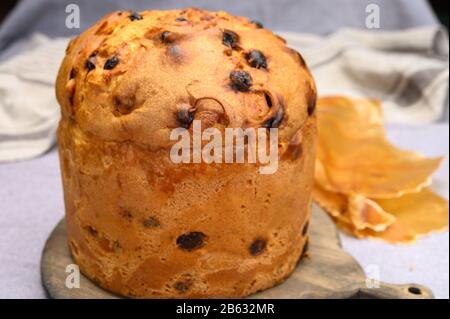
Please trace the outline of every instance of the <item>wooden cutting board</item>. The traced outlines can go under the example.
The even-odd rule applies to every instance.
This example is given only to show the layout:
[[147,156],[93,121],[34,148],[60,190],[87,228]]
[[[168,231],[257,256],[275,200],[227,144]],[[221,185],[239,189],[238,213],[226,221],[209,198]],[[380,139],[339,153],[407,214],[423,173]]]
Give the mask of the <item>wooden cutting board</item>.
[[[434,298],[432,292],[427,288],[416,284],[406,285],[394,285],[367,279],[360,265],[347,253],[341,247],[336,227],[326,213],[314,204],[310,226],[310,243],[307,256],[303,258],[294,272],[285,282],[280,285],[249,297],[252,298],[335,298],[418,298],[422,299]],[[65,221],[61,220],[50,235],[43,250],[41,265],[42,282],[50,298],[121,298],[121,297],[104,290],[84,276],[80,276],[80,288],[67,288],[65,283],[67,277],[66,266],[74,263],[68,248]]]

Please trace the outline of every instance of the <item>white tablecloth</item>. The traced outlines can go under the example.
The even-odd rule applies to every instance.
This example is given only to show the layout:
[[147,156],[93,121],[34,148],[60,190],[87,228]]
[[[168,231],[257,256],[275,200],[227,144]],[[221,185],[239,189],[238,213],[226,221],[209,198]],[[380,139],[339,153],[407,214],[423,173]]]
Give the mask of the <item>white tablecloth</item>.
[[[42,298],[46,297],[40,278],[40,255],[46,239],[55,225],[63,216],[64,212],[58,158],[55,149],[41,157],[33,160],[16,163],[0,164],[0,298]],[[358,240],[342,235],[343,247],[358,260],[365,269],[371,272],[378,267],[381,280],[391,283],[415,283],[425,285],[432,289],[437,298],[449,298],[449,237],[447,232],[422,239],[414,246],[395,246],[372,241]],[[388,128],[389,137],[397,145],[419,151],[427,155],[449,155],[449,128],[447,124],[414,127],[408,126],[392,126]],[[448,159],[435,176],[434,189],[447,198],[449,193],[449,164]]]

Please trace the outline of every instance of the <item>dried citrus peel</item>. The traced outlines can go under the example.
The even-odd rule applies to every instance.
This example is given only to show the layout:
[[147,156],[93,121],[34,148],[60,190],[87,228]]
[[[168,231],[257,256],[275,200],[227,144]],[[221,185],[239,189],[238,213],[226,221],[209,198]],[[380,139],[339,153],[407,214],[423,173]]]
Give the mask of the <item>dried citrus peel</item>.
[[361,195],[350,195],[348,198],[348,211],[349,217],[353,224],[356,229],[359,230],[369,229],[378,232],[383,231],[389,226],[393,224],[397,220],[394,216],[384,211],[376,202],[365,197]]
[[353,228],[360,230],[371,229],[375,231],[382,231],[395,222],[395,217],[387,213],[375,202],[360,195],[352,195],[348,196],[343,194],[335,193],[326,190],[316,183],[313,189],[313,197],[316,202],[332,216],[335,220],[348,225]]
[[347,98],[337,97],[320,99],[318,103],[318,154],[316,162],[315,186],[313,192],[314,200],[329,213],[339,227],[348,233],[360,238],[369,238],[382,240],[389,243],[399,243],[406,244],[415,242],[419,237],[448,229],[448,201],[437,195],[427,188],[431,183],[431,175],[440,165],[442,158],[427,158],[414,152],[399,150],[387,141],[384,133],[383,120],[380,104],[372,100],[352,100]]
[[448,229],[449,216],[448,201],[437,195],[427,188],[418,193],[405,195],[401,198],[384,200],[378,203],[383,209],[391,214],[396,218],[396,222],[390,226],[383,232],[375,232],[371,230],[355,230],[354,234],[358,237],[375,239],[379,239],[389,243],[412,244],[419,238],[430,234],[434,232],[442,232]]
[[409,193],[417,192],[431,184],[430,176],[440,165],[444,158],[427,158],[415,152],[400,150],[388,142],[385,136],[383,125],[383,118],[380,104],[373,100],[352,100],[347,98],[337,97],[319,99],[317,108],[318,130],[318,148],[315,177],[318,183],[328,191],[347,194],[359,194],[369,198],[394,198]]
[[[433,232],[441,232],[448,229],[449,215],[448,201],[426,188],[419,192],[392,199],[374,200],[358,197],[355,204],[350,202],[356,199],[346,195],[329,192],[315,185],[313,193],[314,200],[325,210],[330,213],[338,226],[348,233],[359,238],[366,238],[379,239],[389,243],[398,243],[405,244],[414,243],[419,237],[427,235]],[[368,204],[375,205],[368,209],[364,206]]]

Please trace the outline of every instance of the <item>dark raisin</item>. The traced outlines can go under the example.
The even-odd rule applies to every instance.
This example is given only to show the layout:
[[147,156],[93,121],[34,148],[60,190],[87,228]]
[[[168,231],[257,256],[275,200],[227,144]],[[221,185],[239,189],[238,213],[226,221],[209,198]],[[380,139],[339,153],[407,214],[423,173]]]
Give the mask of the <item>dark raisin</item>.
[[267,244],[265,239],[258,238],[250,245],[249,249],[250,253],[254,256],[261,254],[265,249]]
[[261,126],[267,128],[278,128],[281,123],[284,117],[284,108],[281,106],[280,106],[273,116],[264,121]]
[[237,90],[243,92],[245,92],[249,90],[253,83],[252,77],[251,76],[248,72],[238,70],[240,71],[232,71],[230,74],[230,78],[232,87]]
[[195,109],[190,106],[189,104],[183,104],[185,103],[178,105],[177,117],[177,121],[181,124],[182,127],[187,129],[191,124],[194,118],[195,113]]
[[178,22],[184,22],[189,21],[184,17],[177,17],[175,20]]
[[409,287],[408,290],[411,294],[420,295],[422,294],[422,292],[420,288],[414,287]]
[[136,12],[132,12],[129,16],[129,19],[132,21],[138,20],[142,20],[143,18],[140,14]]
[[155,228],[160,226],[160,224],[159,220],[155,217],[152,216],[147,218],[143,220],[142,219],[142,223],[145,228]]
[[96,65],[95,67],[95,63],[96,59],[95,56],[91,56],[87,59],[86,63],[86,67],[88,70],[88,72],[94,69],[95,69]]
[[309,116],[312,116],[314,114],[316,107],[316,100],[317,98],[315,94],[313,93],[311,93],[311,95],[308,100],[307,112]]
[[182,249],[189,251],[192,251],[203,247],[204,246],[207,239],[207,236],[201,232],[189,232],[178,237],[176,242],[178,246]]
[[309,226],[309,221],[307,221],[304,226],[302,230],[302,236],[305,236],[307,234]]
[[239,45],[239,37],[235,32],[228,30],[224,30],[223,35],[223,44],[231,48],[237,48]]
[[256,26],[256,27],[260,29],[264,28],[263,24],[261,22],[254,20],[253,20],[250,22]]
[[190,288],[192,285],[192,280],[188,279],[187,280],[181,281],[176,282],[174,286],[174,287],[178,292],[183,293],[187,292]]
[[246,57],[248,62],[252,67],[260,69],[261,68],[267,69],[267,61],[264,55],[261,51],[257,50],[251,50],[247,55]]
[[116,67],[119,62],[119,58],[118,60],[117,56],[113,56],[105,62],[104,67],[105,70],[110,70]]

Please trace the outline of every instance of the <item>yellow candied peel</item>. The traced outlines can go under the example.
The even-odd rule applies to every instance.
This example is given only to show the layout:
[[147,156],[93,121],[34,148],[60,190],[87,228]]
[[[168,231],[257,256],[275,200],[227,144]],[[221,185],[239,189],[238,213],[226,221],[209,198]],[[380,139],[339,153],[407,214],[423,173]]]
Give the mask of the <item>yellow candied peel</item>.
[[380,102],[372,100],[354,100],[342,97],[319,98],[317,111],[318,123],[318,155],[316,160],[315,185],[313,191],[313,198],[323,209],[327,211],[341,229],[358,238],[368,238],[381,240],[388,243],[407,244],[414,243],[419,237],[448,229],[448,201],[427,188],[431,183],[431,175],[439,166],[443,158],[427,158],[414,152],[401,150],[389,143],[385,136]]
[[359,194],[369,198],[394,198],[409,193],[417,192],[431,184],[430,176],[439,168],[443,158],[427,158],[415,152],[400,150],[388,142],[385,136],[383,124],[383,118],[380,103],[374,100],[353,100],[341,97],[319,98],[317,108],[318,134],[318,146],[315,177],[318,183],[327,190],[339,193],[350,194]]
[[[428,188],[426,188],[419,192],[392,199],[377,199],[373,200],[359,197],[357,201],[362,201],[363,205],[355,205],[350,203],[353,199],[348,196],[327,191],[317,185],[314,186],[313,197],[316,203],[329,213],[339,227],[347,233],[358,238],[365,238],[378,239],[389,243],[408,244],[413,243],[419,238],[430,234],[434,232],[442,232],[448,229],[449,215],[448,201],[440,196],[434,193]],[[366,203],[375,204],[375,211],[364,212]],[[370,217],[366,217],[370,214],[374,214]],[[377,228],[377,219],[379,223]]]

